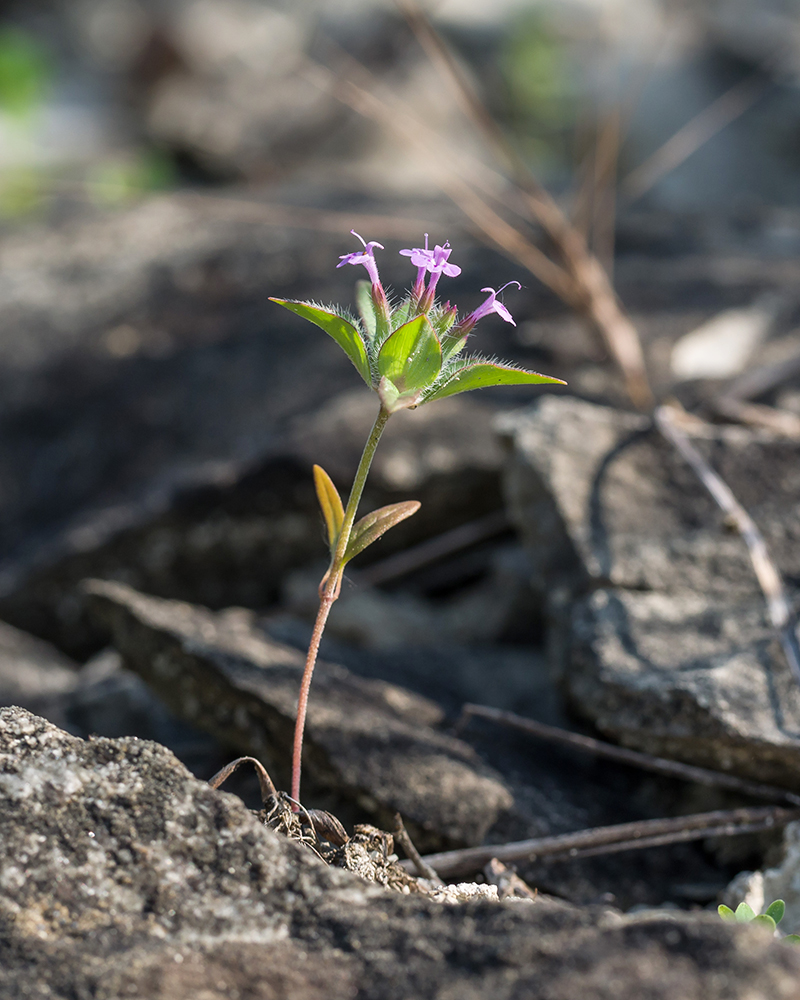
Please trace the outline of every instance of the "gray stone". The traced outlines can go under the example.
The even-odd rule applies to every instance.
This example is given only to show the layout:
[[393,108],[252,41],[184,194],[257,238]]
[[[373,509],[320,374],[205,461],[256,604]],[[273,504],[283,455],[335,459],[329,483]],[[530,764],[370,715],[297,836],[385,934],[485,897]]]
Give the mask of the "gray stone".
[[4,622],[0,622],[0,706],[22,706],[62,726],[66,724],[65,701],[78,685],[78,665],[48,643],[27,634]]
[[787,825],[783,832],[780,863],[756,872],[745,871],[738,874],[722,894],[721,901],[733,909],[741,902],[746,902],[757,913],[762,913],[775,899],[782,899],[787,907],[779,929],[785,933],[800,934],[800,823],[795,822]]
[[[554,669],[562,674],[573,703],[603,731],[633,747],[800,788],[800,695],[768,623],[765,606],[742,539],[725,528],[721,513],[671,445],[652,431],[644,418],[567,398],[545,398],[538,408],[504,419],[501,427],[514,441],[507,486],[514,516],[529,545],[535,567],[535,583],[546,601],[551,619],[550,646]],[[800,446],[795,442],[740,428],[713,429],[696,441],[762,529],[773,556],[791,587],[800,577]]]
[[[470,746],[433,728],[442,720],[441,710],[429,700],[386,682],[359,678],[336,664],[318,663],[309,703],[304,754],[305,795],[319,789],[355,800],[387,826],[398,809],[426,845],[436,842],[479,843],[500,812],[511,807],[512,798],[497,774],[484,766]],[[146,597],[123,585],[95,580],[88,587],[92,610],[108,624],[126,665],[141,675],[176,714],[241,752],[261,758],[279,784],[287,788],[294,718],[304,659],[297,651],[276,643],[254,627],[254,615],[239,609],[216,615],[196,606]]]
[[750,927],[729,927],[713,916],[648,915],[629,919],[604,909],[581,910],[564,905],[475,902],[445,906],[421,897],[391,894],[342,871],[327,868],[305,850],[261,825],[239,800],[195,780],[169,752],[155,744],[133,739],[81,741],[20,709],[2,709],[0,719],[0,992],[9,1000],[91,996],[97,1000],[225,1000],[281,996],[291,1000],[399,1000],[407,996],[552,1000],[644,1000],[794,1000],[800,968],[800,955]]

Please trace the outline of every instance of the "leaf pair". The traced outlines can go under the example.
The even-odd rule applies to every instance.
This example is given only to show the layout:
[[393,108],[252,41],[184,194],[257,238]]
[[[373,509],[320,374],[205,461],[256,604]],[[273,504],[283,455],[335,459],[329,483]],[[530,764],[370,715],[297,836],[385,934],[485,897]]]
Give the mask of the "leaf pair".
[[[340,565],[343,566],[379,538],[392,527],[416,513],[420,506],[419,501],[405,501],[380,508],[362,517],[352,528],[347,546]],[[313,470],[316,492],[326,525],[331,556],[335,554],[344,521],[345,511],[337,489],[328,475],[319,465],[314,465]]]
[[[404,322],[383,340],[376,336],[376,316],[364,288],[357,294],[364,327],[364,333],[341,314],[310,304],[275,298],[270,299],[313,323],[334,339],[347,355],[367,385],[378,392],[384,409],[389,413],[459,393],[492,386],[553,383],[564,384],[559,379],[481,359],[457,359],[468,338],[449,333],[453,315],[449,312],[435,320],[439,329],[435,329],[427,315],[420,315]],[[406,300],[395,313],[395,320],[406,317],[411,300]]]
[[[745,902],[741,902],[734,911],[729,907],[725,905],[718,906],[718,915],[727,922],[748,923],[765,927],[773,933],[783,918],[785,911],[785,904],[783,900],[777,899],[771,903],[763,914],[756,914],[750,905]],[[800,935],[793,934],[784,936],[783,940],[790,943],[800,943]]]

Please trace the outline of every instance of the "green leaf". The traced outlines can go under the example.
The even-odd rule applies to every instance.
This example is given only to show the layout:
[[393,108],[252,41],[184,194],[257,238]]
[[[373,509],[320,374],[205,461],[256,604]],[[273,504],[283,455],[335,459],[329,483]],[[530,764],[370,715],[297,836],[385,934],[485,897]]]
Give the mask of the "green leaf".
[[368,336],[370,340],[374,340],[377,323],[374,305],[371,292],[371,282],[364,280],[360,280],[356,282],[356,301],[358,310]]
[[392,527],[416,513],[421,506],[418,501],[405,501],[380,508],[366,515],[354,525],[350,539],[346,549],[343,564],[352,559],[380,537]]
[[337,489],[328,475],[319,465],[313,465],[313,471],[316,493],[326,524],[331,552],[335,549],[339,536],[344,518],[344,508]]
[[764,927],[774,933],[776,929],[776,921],[769,915],[765,913],[760,915],[755,916],[751,922],[755,926],[759,926]]
[[747,903],[743,902],[737,906],[735,913],[735,919],[739,922],[749,922],[755,919],[755,913]]
[[730,922],[736,922],[736,917],[734,911],[723,903],[718,906],[718,913],[721,919]]
[[776,925],[780,923],[785,913],[785,905],[784,901],[780,899],[776,899],[766,909],[765,914],[772,918]]
[[381,348],[377,362],[379,373],[389,379],[397,388],[400,393],[424,389],[433,382],[441,370],[442,360],[441,346],[426,316],[421,315],[404,324],[388,337]]
[[424,403],[459,393],[492,386],[527,384],[543,384],[547,383],[566,384],[560,379],[518,369],[491,362],[477,362],[458,368],[451,378],[425,397]]
[[368,386],[372,387],[371,373],[365,346],[360,333],[353,324],[335,313],[307,303],[270,297],[270,301],[281,305],[290,311],[308,320],[332,337],[347,355]]
[[791,935],[786,935],[781,939],[785,942],[793,944],[793,945],[800,944],[800,935],[794,934],[789,934]]

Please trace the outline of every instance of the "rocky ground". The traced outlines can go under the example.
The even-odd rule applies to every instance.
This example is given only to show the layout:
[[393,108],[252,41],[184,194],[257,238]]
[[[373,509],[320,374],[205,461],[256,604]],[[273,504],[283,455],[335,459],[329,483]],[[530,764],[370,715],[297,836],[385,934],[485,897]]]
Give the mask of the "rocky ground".
[[[713,911],[719,900],[787,898],[786,930],[800,931],[796,894],[797,828],[592,857],[519,862],[518,873],[541,893],[538,901],[484,899],[447,906],[423,893],[404,897],[332,868],[259,823],[256,777],[240,771],[222,793],[203,781],[240,753],[261,758],[280,787],[287,784],[293,707],[324,549],[309,469],[318,460],[345,491],[376,405],[333,344],[267,302],[267,293],[349,301],[351,276],[334,271],[341,238],[266,224],[250,200],[246,215],[201,197],[176,195],[7,237],[0,251],[1,426],[0,701],[0,728],[0,892],[2,995],[15,997],[527,996],[670,1000],[795,997],[800,958],[756,929],[723,925]],[[480,347],[569,380],[569,388],[532,400],[528,390],[459,397],[395,418],[380,447],[365,506],[418,498],[422,511],[354,564],[330,623],[309,708],[304,801],[341,819],[389,828],[398,810],[421,851],[523,840],[629,821],[754,804],[753,800],[534,741],[484,720],[456,726],[464,702],[484,704],[685,762],[799,791],[800,704],[744,547],[674,450],[626,404],[619,379],[574,319],[535,286],[519,296],[517,330],[487,325]],[[757,232],[722,256],[710,221],[680,229],[654,216],[621,224],[617,285],[640,326],[656,388],[706,416],[739,373],[710,377],[701,349],[693,377],[675,374],[673,347],[682,335],[726,310],[753,317],[766,293],[781,296],[781,308],[747,327],[760,360],[778,362],[796,352],[796,263],[789,257],[764,264]],[[694,440],[760,525],[796,608],[800,586],[798,439],[773,430],[709,423]],[[471,305],[477,289],[515,276],[512,264],[465,248],[452,298]],[[430,217],[464,247],[471,245],[442,204],[399,205],[401,217]],[[800,388],[796,375],[755,397],[790,414]],[[386,278],[398,286],[406,277],[399,238],[374,234],[388,244]]]

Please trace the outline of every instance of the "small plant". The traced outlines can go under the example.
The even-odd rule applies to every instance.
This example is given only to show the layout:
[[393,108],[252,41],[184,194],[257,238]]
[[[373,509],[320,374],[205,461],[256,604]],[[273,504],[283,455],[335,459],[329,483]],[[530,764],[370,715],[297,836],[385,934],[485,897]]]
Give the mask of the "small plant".
[[321,638],[332,605],[339,595],[344,569],[347,563],[395,525],[416,513],[420,505],[415,501],[399,502],[374,511],[354,521],[375,450],[389,417],[396,412],[473,389],[499,385],[559,383],[563,381],[480,356],[462,354],[477,322],[493,313],[515,326],[514,319],[498,296],[512,281],[498,291],[488,287],[481,290],[489,295],[476,310],[459,319],[455,305],[438,303],[435,290],[442,275],[456,277],[462,270],[449,260],[452,251],[448,243],[429,249],[427,234],[424,247],[400,250],[418,270],[413,288],[397,302],[390,302],[381,283],[374,251],[383,245],[365,241],[353,231],[364,248],[341,256],[338,268],[348,264],[365,266],[369,279],[356,284],[357,317],[336,306],[324,308],[314,303],[274,298],[270,299],[316,325],[333,338],[347,355],[366,384],[379,396],[379,411],[360,460],[346,507],[328,474],[319,466],[314,466],[315,487],[325,521],[331,558],[319,588],[320,604],[311,639],[300,690],[293,747],[291,798],[299,803],[303,736],[309,690]]
[[[765,927],[774,933],[783,917],[785,912],[785,904],[783,900],[777,899],[771,903],[763,914],[756,914],[750,906],[745,902],[740,903],[734,912],[731,908],[725,905],[719,905],[718,910],[719,916],[726,922],[751,923]],[[783,935],[782,940],[792,943],[800,943],[800,934]]]

